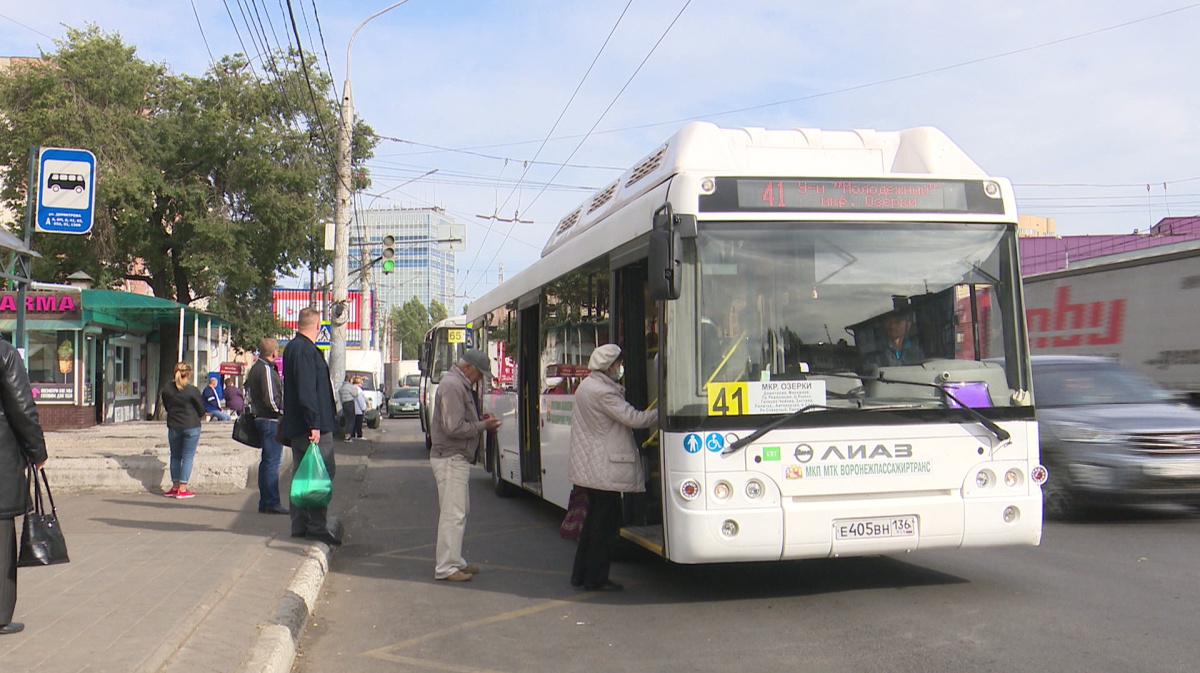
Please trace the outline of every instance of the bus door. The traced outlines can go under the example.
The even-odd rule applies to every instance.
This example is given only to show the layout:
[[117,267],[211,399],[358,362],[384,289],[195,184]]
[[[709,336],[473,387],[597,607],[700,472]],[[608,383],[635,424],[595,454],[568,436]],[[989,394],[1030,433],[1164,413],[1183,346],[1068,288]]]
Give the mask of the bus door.
[[[637,409],[647,409],[657,401],[653,391],[657,390],[657,321],[655,304],[648,299],[647,286],[647,262],[643,259],[615,270],[613,275],[614,333],[616,340],[622,347],[627,401]],[[635,439],[642,448],[642,458],[647,478],[647,489],[645,493],[626,494],[624,505],[626,525],[631,527],[656,526],[659,530],[652,536],[661,538],[662,511],[661,466],[657,432],[652,428],[647,430],[639,429],[634,431]]]
[[518,361],[530,365],[518,367],[517,390],[519,429],[519,441],[521,449],[521,479],[523,488],[542,494],[541,475],[540,412],[539,363],[540,351],[540,303],[536,303],[520,310],[519,321],[520,337],[518,347],[520,351]]

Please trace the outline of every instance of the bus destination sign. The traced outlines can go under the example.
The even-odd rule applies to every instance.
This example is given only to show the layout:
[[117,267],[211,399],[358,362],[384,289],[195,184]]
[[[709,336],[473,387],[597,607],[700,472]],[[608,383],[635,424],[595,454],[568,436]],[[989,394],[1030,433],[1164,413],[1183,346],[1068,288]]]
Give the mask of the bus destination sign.
[[1002,214],[1004,208],[998,183],[981,180],[910,180],[847,178],[821,179],[799,178],[760,178],[726,177],[716,179],[716,188],[713,194],[700,197],[700,210],[704,212],[743,211],[842,212],[884,213],[895,212]]

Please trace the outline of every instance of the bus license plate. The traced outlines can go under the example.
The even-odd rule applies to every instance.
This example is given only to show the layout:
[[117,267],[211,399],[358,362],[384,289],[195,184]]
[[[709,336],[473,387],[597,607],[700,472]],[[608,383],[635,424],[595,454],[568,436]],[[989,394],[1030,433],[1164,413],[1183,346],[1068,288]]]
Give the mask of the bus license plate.
[[917,537],[917,516],[905,516],[851,519],[836,519],[833,524],[835,539],[842,540],[907,537]]

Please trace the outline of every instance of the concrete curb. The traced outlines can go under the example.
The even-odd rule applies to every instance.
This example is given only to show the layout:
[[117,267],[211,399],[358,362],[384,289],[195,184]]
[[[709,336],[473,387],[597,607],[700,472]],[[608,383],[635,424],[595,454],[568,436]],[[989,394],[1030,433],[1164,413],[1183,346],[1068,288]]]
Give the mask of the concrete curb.
[[[248,656],[239,670],[244,673],[289,673],[295,661],[297,646],[301,639],[310,616],[314,611],[335,549],[323,543],[312,543],[307,547],[305,559],[301,562],[278,604],[276,614],[270,623],[262,628],[250,649]],[[334,517],[330,517],[329,528],[336,535],[340,535],[340,522]]]

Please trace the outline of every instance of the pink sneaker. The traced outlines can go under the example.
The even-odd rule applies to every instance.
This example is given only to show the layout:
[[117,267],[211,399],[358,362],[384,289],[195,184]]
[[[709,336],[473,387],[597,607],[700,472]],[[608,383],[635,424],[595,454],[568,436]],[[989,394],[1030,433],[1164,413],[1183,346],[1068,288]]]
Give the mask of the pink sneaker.
[[180,499],[185,499],[195,497],[195,493],[192,492],[185,487],[181,487],[174,496],[175,498]]
[[178,492],[178,488],[173,486],[170,490],[166,491],[162,494],[165,497],[173,498],[177,496]]

